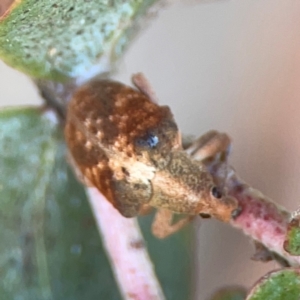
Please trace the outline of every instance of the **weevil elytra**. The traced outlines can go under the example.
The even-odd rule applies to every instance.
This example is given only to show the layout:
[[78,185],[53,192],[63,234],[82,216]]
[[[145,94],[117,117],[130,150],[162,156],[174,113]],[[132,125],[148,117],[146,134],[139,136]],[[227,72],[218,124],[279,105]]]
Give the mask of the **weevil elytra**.
[[[212,216],[222,221],[229,221],[238,209],[237,200],[225,195],[216,185],[201,161],[220,152],[226,152],[230,141],[227,135],[212,131],[192,143],[183,146],[180,134],[169,107],[158,105],[155,96],[143,74],[137,74],[133,78],[136,89],[112,80],[94,80],[81,87],[75,94],[69,104],[65,129],[65,135],[72,161],[75,166],[83,176],[85,182],[97,188],[124,217],[133,217],[146,211],[151,207],[159,208],[152,229],[155,235],[162,238],[176,231],[197,215]],[[189,216],[172,225],[172,213],[188,214]]]

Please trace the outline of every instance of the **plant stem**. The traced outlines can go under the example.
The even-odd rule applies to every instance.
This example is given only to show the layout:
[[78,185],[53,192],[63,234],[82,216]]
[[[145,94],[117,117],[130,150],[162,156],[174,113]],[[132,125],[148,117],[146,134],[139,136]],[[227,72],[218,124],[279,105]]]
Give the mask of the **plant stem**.
[[[269,251],[274,252],[286,259],[291,266],[300,266],[300,257],[290,255],[283,248],[283,244],[286,237],[287,227],[291,215],[288,211],[276,204],[257,190],[251,187],[242,180],[239,177],[234,169],[222,162],[214,162],[207,165],[215,180],[220,183],[226,178],[225,186],[229,194],[237,199],[242,210],[238,217],[231,221],[232,225],[237,228],[242,229],[244,233],[265,246]],[[228,176],[223,176],[225,171]]]
[[162,290],[154,272],[152,263],[147,252],[143,238],[136,218],[127,219],[122,216],[95,188],[87,188],[90,203],[92,207],[99,230],[101,235],[117,281],[124,300],[125,299],[138,300],[161,300],[165,299]]

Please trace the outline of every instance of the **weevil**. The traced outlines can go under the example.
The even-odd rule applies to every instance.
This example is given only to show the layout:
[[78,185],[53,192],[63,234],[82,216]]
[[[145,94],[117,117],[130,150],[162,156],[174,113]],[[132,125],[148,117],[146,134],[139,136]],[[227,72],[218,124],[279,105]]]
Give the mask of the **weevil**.
[[[228,221],[237,214],[238,208],[237,201],[229,196],[217,186],[202,162],[218,153],[226,153],[231,139],[226,135],[211,131],[191,143],[182,143],[180,133],[169,106],[160,106],[146,78],[140,73],[133,76],[134,88],[112,80],[97,79],[89,82],[80,88],[74,95],[69,104],[67,114],[65,129],[65,136],[71,159],[87,184],[96,187],[117,210],[125,217],[134,217],[147,211],[153,207],[158,209],[152,227],[153,233],[158,237],[163,238],[177,231],[197,215],[205,217],[212,216],[222,221]],[[185,214],[188,216],[172,224],[173,213]]]

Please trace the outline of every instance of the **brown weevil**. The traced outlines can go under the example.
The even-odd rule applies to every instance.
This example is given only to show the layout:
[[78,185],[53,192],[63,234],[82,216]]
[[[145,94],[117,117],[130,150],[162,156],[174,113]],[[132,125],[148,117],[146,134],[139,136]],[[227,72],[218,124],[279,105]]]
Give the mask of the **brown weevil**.
[[[85,182],[90,185],[95,186],[124,217],[134,217],[147,211],[153,206],[158,209],[152,228],[154,234],[161,238],[173,233],[190,221],[196,215],[212,216],[222,221],[229,221],[238,208],[237,200],[228,196],[217,186],[201,161],[214,156],[216,153],[225,152],[228,147],[230,141],[227,135],[211,131],[193,142],[183,147],[179,131],[169,107],[158,105],[155,96],[143,74],[138,74],[132,77],[136,89],[112,80],[94,80],[81,87],[74,95],[69,104],[65,129],[65,135],[72,162],[82,175]],[[171,225],[173,213],[187,214],[188,216],[175,223]]]

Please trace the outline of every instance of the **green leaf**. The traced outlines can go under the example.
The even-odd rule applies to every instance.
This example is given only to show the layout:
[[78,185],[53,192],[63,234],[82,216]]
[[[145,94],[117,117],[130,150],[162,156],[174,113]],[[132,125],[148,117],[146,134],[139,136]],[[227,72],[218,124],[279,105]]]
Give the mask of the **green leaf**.
[[0,299],[37,300],[51,299],[56,300],[88,300],[99,299],[100,295],[102,299],[120,299],[118,289],[114,281],[111,269],[103,249],[95,223],[83,189],[77,182],[65,162],[65,150],[61,135],[57,127],[36,109],[26,109],[22,110],[5,110],[0,112],[0,181],[1,185],[0,196],[0,229],[0,274],[1,278],[0,289]]
[[300,254],[300,223],[299,216],[297,217],[292,219],[290,223],[289,222],[286,235],[286,239],[283,246],[285,250],[286,251],[292,255],[299,256]]
[[[120,296],[116,285],[96,227],[95,222],[82,186],[77,182],[68,166],[65,158],[66,154],[60,128],[48,119],[51,114],[35,109],[2,110],[0,113],[0,230],[0,299],[33,300],[92,300],[96,299],[119,300]],[[157,240],[150,232],[151,216],[140,217],[148,248],[168,300],[190,299],[191,271],[191,228],[188,227],[171,237],[164,240]]]
[[298,269],[289,268],[271,272],[262,278],[254,287],[251,292],[248,296],[246,300],[299,300],[300,296],[300,270]]
[[217,291],[210,299],[211,300],[244,300],[246,297],[246,292],[245,288],[241,287],[226,287]]
[[102,0],[87,1],[83,0],[19,0],[7,15],[0,20],[0,58],[13,67],[17,68],[31,76],[42,79],[61,80],[71,78],[86,77],[88,73],[94,74],[106,71],[112,62],[123,54],[125,46],[129,43],[134,33],[138,28],[137,24],[148,8],[158,0],[116,0],[112,1]]

